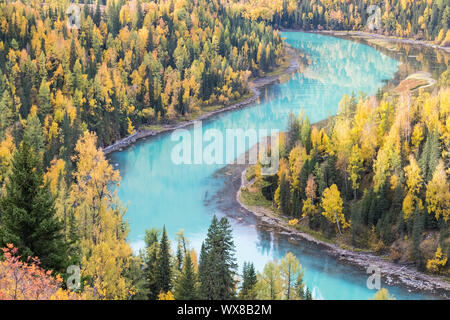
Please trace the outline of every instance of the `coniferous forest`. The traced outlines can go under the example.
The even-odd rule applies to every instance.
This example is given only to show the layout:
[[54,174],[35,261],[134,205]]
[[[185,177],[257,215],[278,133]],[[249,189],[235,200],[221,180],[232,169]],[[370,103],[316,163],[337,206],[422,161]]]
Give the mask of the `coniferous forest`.
[[[237,258],[240,247],[235,244],[232,218],[212,212],[199,250],[183,231],[171,235],[165,225],[147,224],[143,244],[138,250],[129,244],[128,205],[118,196],[122,172],[103,149],[138,132],[151,131],[155,133],[251,99],[258,80],[280,76],[298,54],[306,61],[309,55],[286,44],[282,31],[310,32],[347,31],[375,34],[383,39],[401,39],[437,49],[441,73],[425,78],[395,79],[372,96],[362,92],[342,96],[336,114],[312,124],[304,110],[283,119],[284,130],[276,138],[280,153],[277,173],[262,175],[263,163],[247,166],[243,175],[249,184],[239,189],[239,202],[265,212],[285,227],[353,252],[367,252],[449,284],[450,220],[450,3],[444,0],[337,0],[220,0],[5,0],[0,3],[0,249],[0,300],[175,300],[311,300],[315,298],[301,255],[288,251],[258,267],[250,255],[242,264]],[[379,29],[367,28],[371,4],[379,7]],[[74,3],[79,9],[77,27],[70,27],[68,9]],[[370,295],[375,300],[395,299],[384,287]]]

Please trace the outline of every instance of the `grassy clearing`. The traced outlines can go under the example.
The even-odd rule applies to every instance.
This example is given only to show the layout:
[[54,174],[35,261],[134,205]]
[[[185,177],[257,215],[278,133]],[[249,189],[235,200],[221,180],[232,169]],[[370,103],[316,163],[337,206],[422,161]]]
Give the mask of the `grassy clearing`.
[[261,192],[259,187],[257,186],[258,182],[253,185],[248,187],[241,187],[240,201],[246,205],[251,206],[257,206],[265,208],[271,208],[272,206],[272,202],[266,199]]
[[141,126],[141,129],[144,130],[151,130],[156,132],[160,131],[164,129],[164,125],[162,124],[152,124],[150,125],[145,125]]

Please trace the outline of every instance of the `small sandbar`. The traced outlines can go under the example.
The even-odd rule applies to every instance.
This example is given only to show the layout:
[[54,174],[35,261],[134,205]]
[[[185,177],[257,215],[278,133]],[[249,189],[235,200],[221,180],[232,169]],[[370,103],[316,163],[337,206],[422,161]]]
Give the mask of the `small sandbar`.
[[410,75],[405,79],[401,81],[399,85],[395,88],[395,92],[399,94],[404,93],[408,91],[415,91],[422,88],[430,87],[436,84],[436,80],[432,78],[431,74],[427,72],[423,71],[419,71]]

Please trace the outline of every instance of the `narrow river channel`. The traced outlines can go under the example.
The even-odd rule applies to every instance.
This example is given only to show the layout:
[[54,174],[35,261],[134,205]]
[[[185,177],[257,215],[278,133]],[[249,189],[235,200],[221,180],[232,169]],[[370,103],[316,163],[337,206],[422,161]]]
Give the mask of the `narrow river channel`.
[[[220,114],[202,123],[202,130],[216,129],[223,133],[228,129],[272,129],[285,130],[290,111],[299,114],[301,108],[313,123],[336,113],[339,102],[344,94],[358,93],[362,91],[368,95],[374,95],[385,81],[393,78],[399,67],[399,62],[367,45],[335,37],[299,32],[285,32],[286,42],[308,54],[312,63],[305,73],[296,73],[286,82],[269,86],[263,90],[260,101],[246,108]],[[170,238],[174,239],[176,232],[183,229],[192,247],[199,251],[213,214],[239,217],[237,213],[224,212],[210,200],[223,188],[224,180],[214,173],[226,165],[188,164],[176,165],[171,158],[172,149],[179,142],[171,140],[171,133],[166,133],[139,142],[126,150],[111,155],[112,162],[120,171],[122,180],[118,193],[120,199],[127,207],[126,217],[130,226],[129,241],[134,249],[143,248],[145,229],[166,227]],[[320,299],[369,299],[376,293],[366,287],[367,275],[362,271],[339,262],[321,251],[316,245],[302,241],[294,241],[287,236],[259,228],[255,218],[248,217],[242,219],[231,218],[238,262],[241,267],[244,261],[252,261],[260,271],[268,260],[281,258],[286,252],[291,251],[297,256],[305,270],[305,282],[313,291],[313,297]],[[383,285],[399,299],[424,299],[433,297],[417,293],[413,293],[404,288]],[[245,146],[246,150],[257,141],[252,141]],[[190,126],[189,130],[193,137],[195,128]]]

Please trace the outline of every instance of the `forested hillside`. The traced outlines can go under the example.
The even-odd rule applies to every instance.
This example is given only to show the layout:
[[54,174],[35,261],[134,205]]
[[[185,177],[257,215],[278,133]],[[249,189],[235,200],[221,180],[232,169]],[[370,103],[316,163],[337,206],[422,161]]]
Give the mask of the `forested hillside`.
[[[233,299],[312,299],[312,293],[303,282],[304,270],[295,256],[289,252],[279,262],[270,262],[258,274],[251,262],[245,264],[239,279],[230,224],[227,219],[214,217],[200,252],[196,253],[182,233],[177,236],[177,252],[173,252],[165,227],[147,231],[143,251],[133,252],[127,240],[129,227],[125,217],[126,209],[117,196],[120,176],[101,149],[142,128],[153,128],[195,118],[207,112],[243,99],[250,94],[249,79],[266,75],[280,67],[286,55],[279,28],[366,30],[366,11],[369,1],[304,1],[134,0],[78,1],[81,7],[79,28],[69,28],[67,10],[70,0],[3,0],[0,4],[0,249],[0,299]],[[339,113],[328,127],[321,129],[310,124],[306,117],[291,117],[287,134],[280,136],[281,158],[278,175],[261,177],[256,166],[254,175],[267,201],[296,226],[307,227],[343,244],[386,253],[395,261],[412,261],[421,269],[445,274],[450,247],[448,234],[449,204],[450,91],[448,70],[432,92],[422,91],[416,95],[389,95],[374,97],[343,97]],[[450,40],[448,1],[382,1],[382,33],[424,39],[446,46]],[[80,286],[70,292],[71,274],[68,267],[80,267]],[[379,297],[391,297],[383,290]]]
[[419,269],[435,273],[448,273],[447,258],[450,254],[449,230],[450,208],[450,187],[449,183],[450,163],[450,109],[449,70],[441,75],[437,88],[431,92],[424,90],[412,92],[406,90],[396,94],[390,92],[378,97],[344,96],[339,106],[338,115],[329,120],[326,126],[311,125],[307,117],[302,115],[298,118],[291,114],[286,133],[281,134],[279,139],[281,158],[277,176],[260,176],[260,164],[250,171],[249,178],[256,177],[255,186],[264,198],[275,202],[277,212],[289,218],[289,224],[308,231],[315,231],[343,245],[372,250],[380,254],[386,254],[391,260],[404,263],[414,263]]
[[264,21],[278,28],[298,28],[306,30],[355,30],[368,31],[367,23],[370,16],[374,14],[375,10],[368,11],[369,6],[376,5],[380,8],[380,28],[374,31],[389,35],[433,41],[444,46],[450,46],[450,3],[445,0],[339,0],[335,1],[327,0],[250,0],[248,1],[232,1],[232,6],[244,11],[246,16],[253,20]]
[[205,105],[230,103],[248,93],[247,78],[270,70],[277,64],[282,48],[279,34],[263,23],[242,19],[238,12],[224,7],[216,1],[185,1],[131,2],[118,0],[108,2],[108,6],[82,6],[80,29],[68,28],[66,11],[69,1],[50,1],[43,5],[38,1],[3,1],[0,5],[0,69],[2,73],[0,79],[1,111],[0,131],[3,139],[8,128],[16,141],[20,141],[23,130],[41,125],[44,133],[41,137],[45,166],[55,155],[69,161],[78,136],[86,128],[97,133],[100,145],[110,144],[144,124],[163,123],[191,113],[198,113]]
[[[111,166],[99,147],[107,145],[131,133],[139,126],[172,122],[201,114],[202,109],[214,105],[224,105],[240,99],[249,93],[248,79],[273,70],[284,53],[279,33],[262,22],[251,21],[216,1],[111,1],[81,6],[80,28],[68,28],[66,11],[70,1],[7,1],[0,2],[0,247],[5,248],[0,273],[0,297],[16,299],[59,298],[128,299],[138,295],[138,282],[148,283],[142,272],[143,259],[134,255],[127,241],[128,226],[124,218],[125,210],[112,188],[120,182],[119,172]],[[80,266],[82,295],[74,295],[61,289],[67,285],[59,276],[55,278],[47,273],[60,274],[67,281],[69,265]],[[8,280],[9,275],[21,273],[23,277],[14,282]],[[170,261],[160,268],[173,268]],[[148,287],[139,294],[149,295]],[[20,287],[21,295],[13,290]]]

